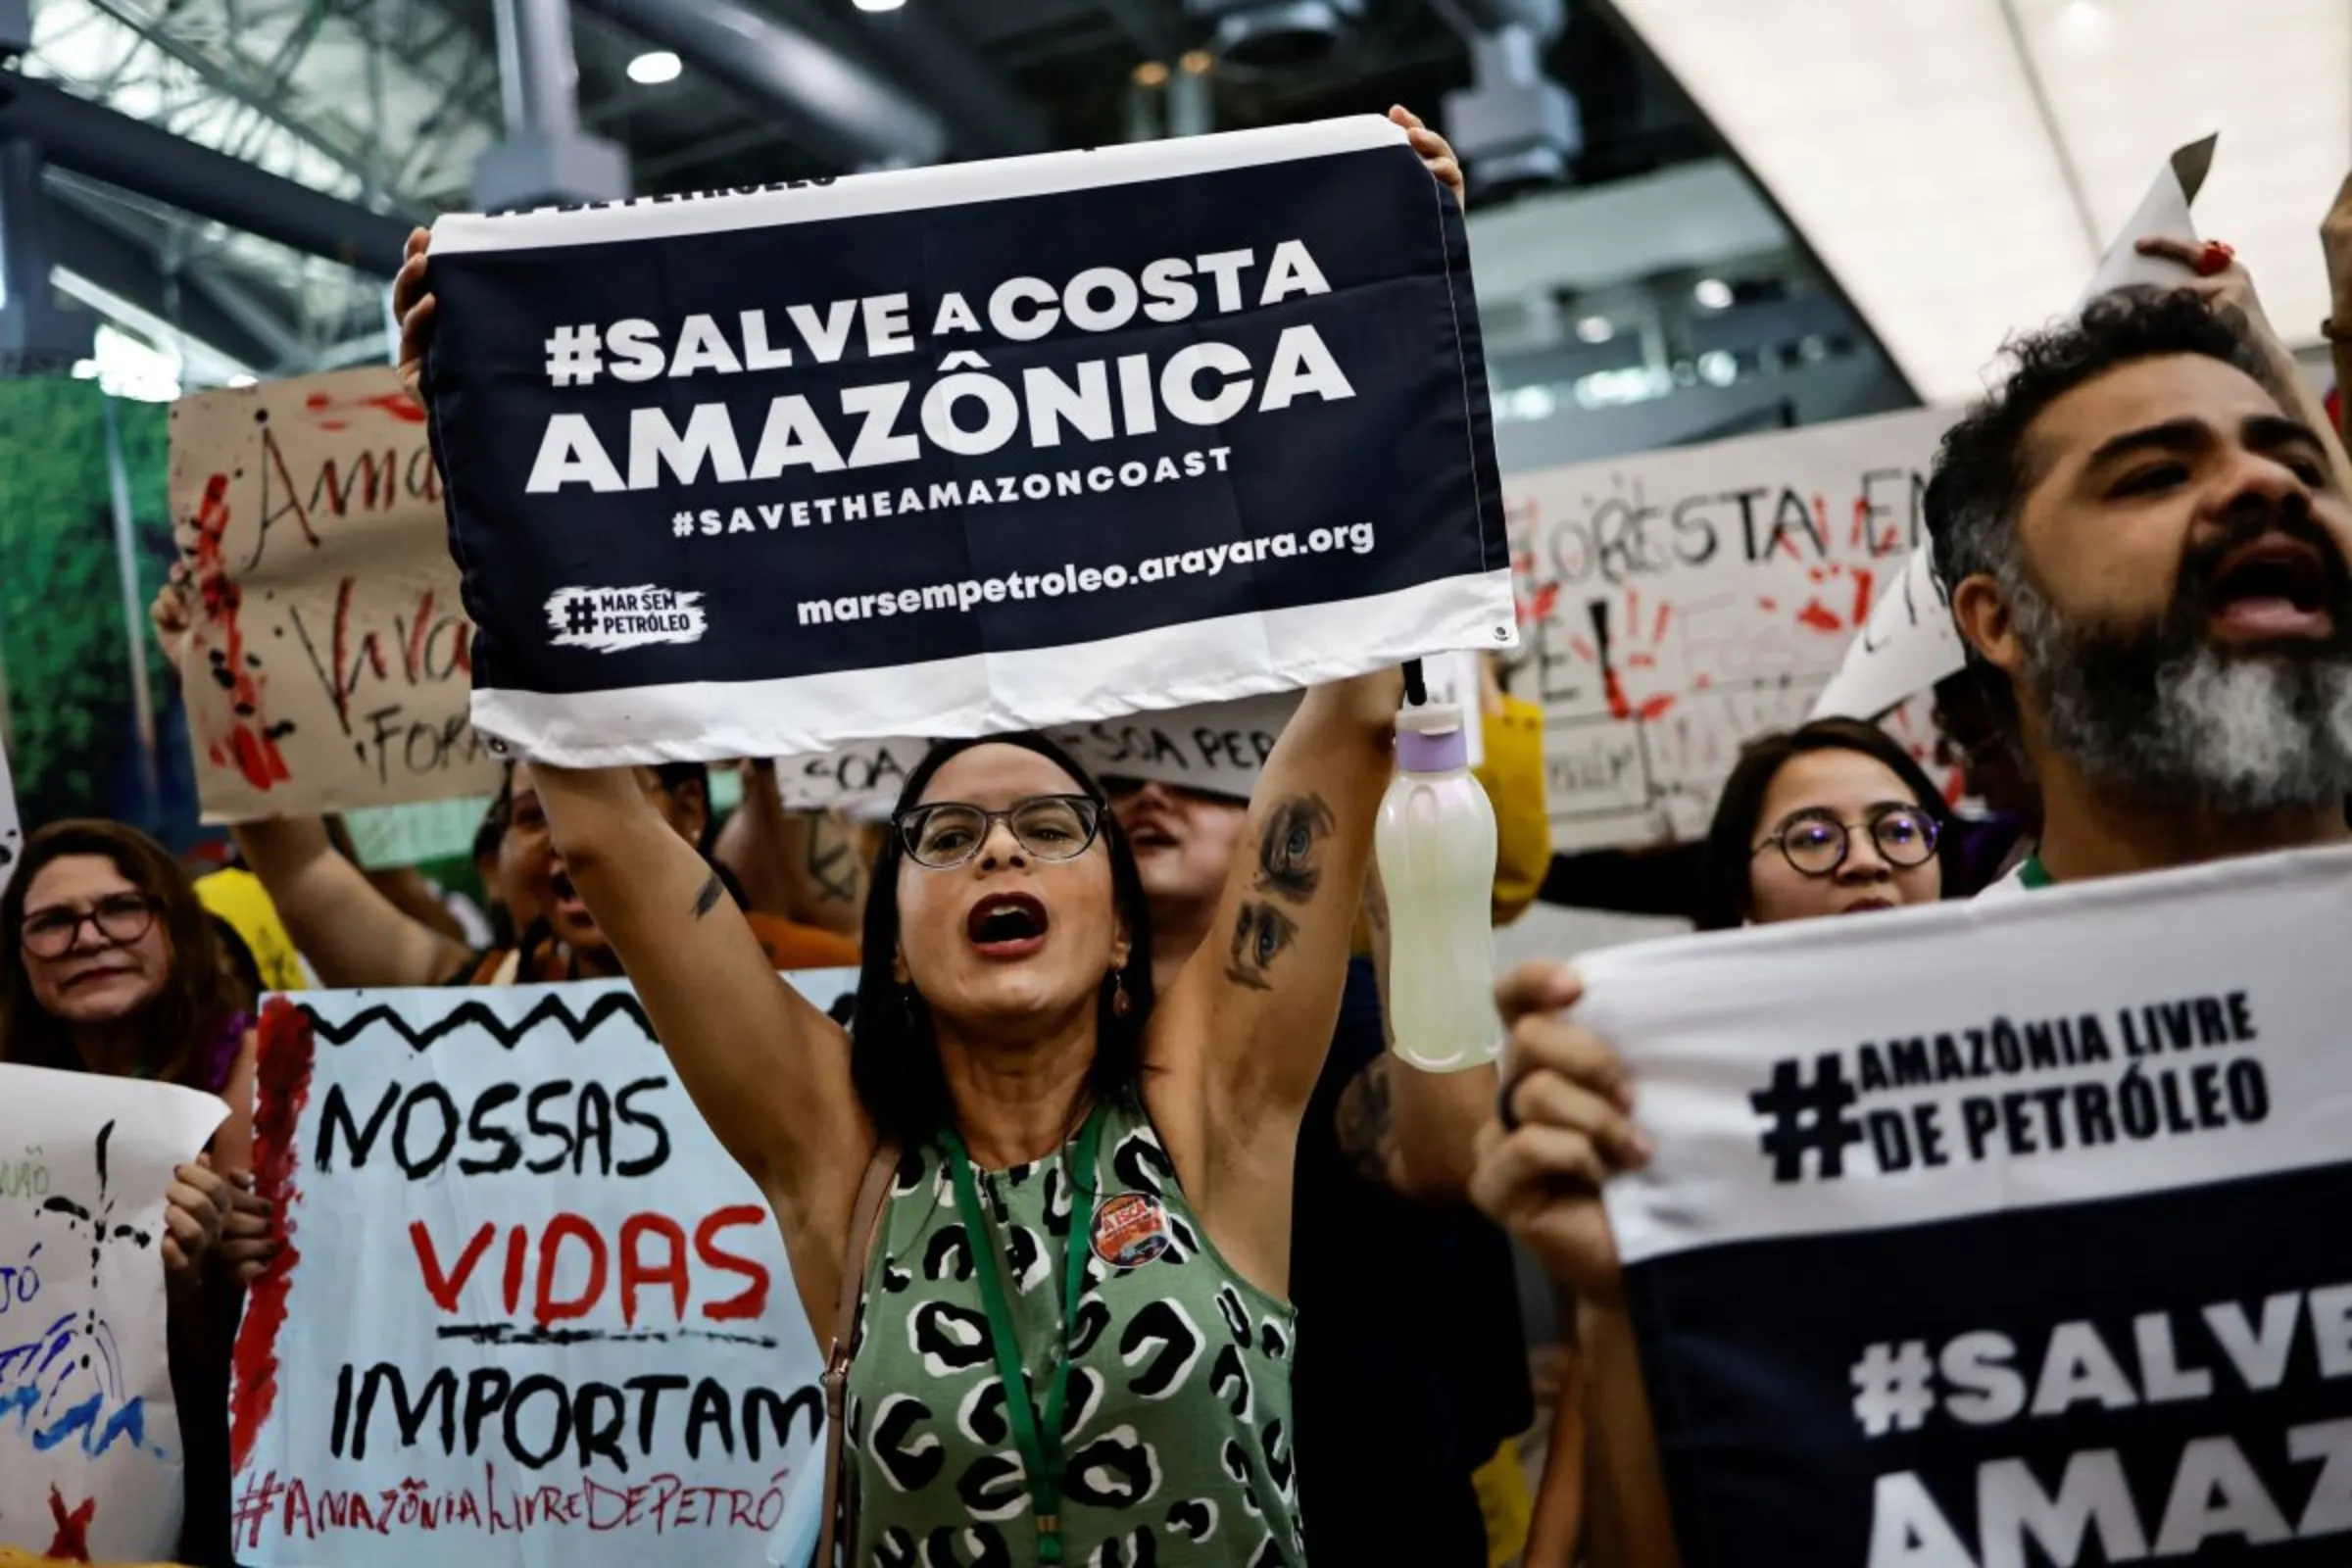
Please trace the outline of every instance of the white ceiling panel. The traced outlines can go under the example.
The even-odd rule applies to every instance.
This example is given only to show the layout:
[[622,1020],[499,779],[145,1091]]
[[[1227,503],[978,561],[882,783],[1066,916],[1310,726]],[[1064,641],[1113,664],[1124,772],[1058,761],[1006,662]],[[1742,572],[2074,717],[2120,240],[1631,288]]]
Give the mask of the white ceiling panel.
[[2202,233],[2234,243],[2253,271],[2269,314],[2290,345],[2311,342],[2329,304],[2315,230],[2352,159],[2352,0],[1618,0],[1619,8],[1780,202],[1924,398],[1938,402],[1973,396],[2005,336],[2064,314],[2171,150],[2218,128],[2221,147],[2196,212]]

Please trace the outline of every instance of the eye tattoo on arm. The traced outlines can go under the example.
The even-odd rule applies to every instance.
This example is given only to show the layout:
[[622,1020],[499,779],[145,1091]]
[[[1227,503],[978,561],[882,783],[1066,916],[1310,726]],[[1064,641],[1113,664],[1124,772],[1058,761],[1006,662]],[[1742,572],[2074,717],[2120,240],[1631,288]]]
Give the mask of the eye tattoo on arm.
[[1298,927],[1292,919],[1270,904],[1245,903],[1241,907],[1232,939],[1228,977],[1236,983],[1259,991],[1270,990],[1272,984],[1268,971],[1273,960],[1294,942]]
[[1258,874],[1254,888],[1294,903],[1309,903],[1316,893],[1320,882],[1319,850],[1334,828],[1330,810],[1317,795],[1297,797],[1280,805],[1269,816],[1257,845]]
[[698,920],[707,916],[726,895],[724,884],[719,876],[713,873],[702,888],[696,899],[693,913]]

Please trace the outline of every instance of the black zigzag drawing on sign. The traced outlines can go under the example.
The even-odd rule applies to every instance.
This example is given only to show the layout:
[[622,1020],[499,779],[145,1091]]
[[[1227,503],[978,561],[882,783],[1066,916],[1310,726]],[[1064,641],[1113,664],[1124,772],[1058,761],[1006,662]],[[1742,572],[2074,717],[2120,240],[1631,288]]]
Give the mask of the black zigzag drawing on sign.
[[511,1051],[543,1023],[556,1023],[576,1043],[581,1043],[615,1014],[630,1019],[649,1041],[657,1038],[635,995],[622,990],[600,996],[580,1014],[575,1014],[560,995],[548,995],[517,1019],[510,1023],[486,1004],[476,1001],[464,1002],[421,1029],[389,1005],[369,1006],[339,1022],[325,1017],[307,1004],[295,1004],[310,1021],[318,1037],[336,1047],[345,1046],[365,1031],[380,1024],[397,1034],[420,1054],[445,1037],[464,1030],[478,1029]]

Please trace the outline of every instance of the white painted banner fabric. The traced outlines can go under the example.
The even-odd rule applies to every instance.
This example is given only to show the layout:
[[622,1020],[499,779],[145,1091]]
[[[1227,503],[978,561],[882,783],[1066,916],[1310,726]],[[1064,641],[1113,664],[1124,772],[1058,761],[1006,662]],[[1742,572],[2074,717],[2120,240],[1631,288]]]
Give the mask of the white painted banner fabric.
[[[1048,736],[1070,753],[1096,779],[1114,783],[1158,782],[1248,800],[1278,737],[1302,697],[1299,692],[1282,692],[1222,703],[1154,710],[1051,730]],[[776,766],[777,787],[787,809],[852,811],[893,804],[931,743],[903,738],[855,744],[812,757],[780,759]],[[1466,714],[1471,766],[1484,760],[1477,655],[1448,653],[1424,660],[1429,701],[1456,705]]]
[[2352,925],[2352,852],[2331,849],[1887,914],[1654,942],[1587,956],[1578,1020],[1624,1054],[1655,1160],[1606,1189],[1687,1566],[1712,1568],[1769,1562],[1947,1568],[2180,1560],[2305,1564],[2352,1559],[2352,974],[2332,947]]
[[[1529,645],[1513,691],[1545,709],[1546,798],[1559,852],[1702,835],[1722,780],[1748,738],[1803,722],[1883,591],[1900,575],[1923,535],[1921,498],[1936,444],[1952,415],[1922,411],[1516,475],[1506,487],[1521,613]],[[1924,759],[1933,749],[1923,705],[1896,717],[1897,733]]]
[[[698,1116],[623,983],[464,990],[311,993],[270,1003],[264,1019],[258,1181],[285,1215],[287,1249],[252,1291],[237,1348],[232,1429],[236,1552],[258,1568],[536,1565],[621,1568],[662,1561],[755,1566],[822,1432],[821,1368],[768,1208]],[[848,971],[791,977],[821,1007],[855,981]]]
[[0,1064],[0,1544],[82,1561],[154,1561],[174,1555],[181,1522],[185,1448],[170,1377],[163,1238],[167,1191],[175,1167],[198,1156],[227,1111],[220,1099],[177,1086]]

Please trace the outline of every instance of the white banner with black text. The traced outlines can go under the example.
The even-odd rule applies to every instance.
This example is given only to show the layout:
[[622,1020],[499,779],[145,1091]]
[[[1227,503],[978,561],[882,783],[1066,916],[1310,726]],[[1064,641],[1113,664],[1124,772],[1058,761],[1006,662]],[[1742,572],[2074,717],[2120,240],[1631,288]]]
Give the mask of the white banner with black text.
[[437,449],[470,614],[477,727],[535,756],[575,765],[808,754],[858,741],[1052,726],[1293,689],[1434,653],[1512,645],[1508,560],[1463,218],[1393,123],[1365,116],[1299,126],[583,209],[445,218],[435,225],[431,284],[440,305],[428,369]]
[[[697,1114],[625,983],[554,986],[306,994],[269,1002],[262,1026],[256,1183],[282,1214],[286,1246],[250,1292],[236,1347],[230,1428],[236,1558],[257,1568],[620,1567],[666,1560],[754,1568],[819,1447],[821,1365],[768,1206]],[[849,989],[852,971],[790,977],[820,1007]]]
[[2072,1568],[2158,1559],[2285,1564],[2352,1560],[2352,972],[2310,947],[2352,925],[2352,851],[2318,851],[1882,915],[1639,945],[1580,959],[1590,989],[1576,1015],[1626,1056],[1654,1162],[1606,1191],[1688,1568],[1791,1562],[1814,1568]]

